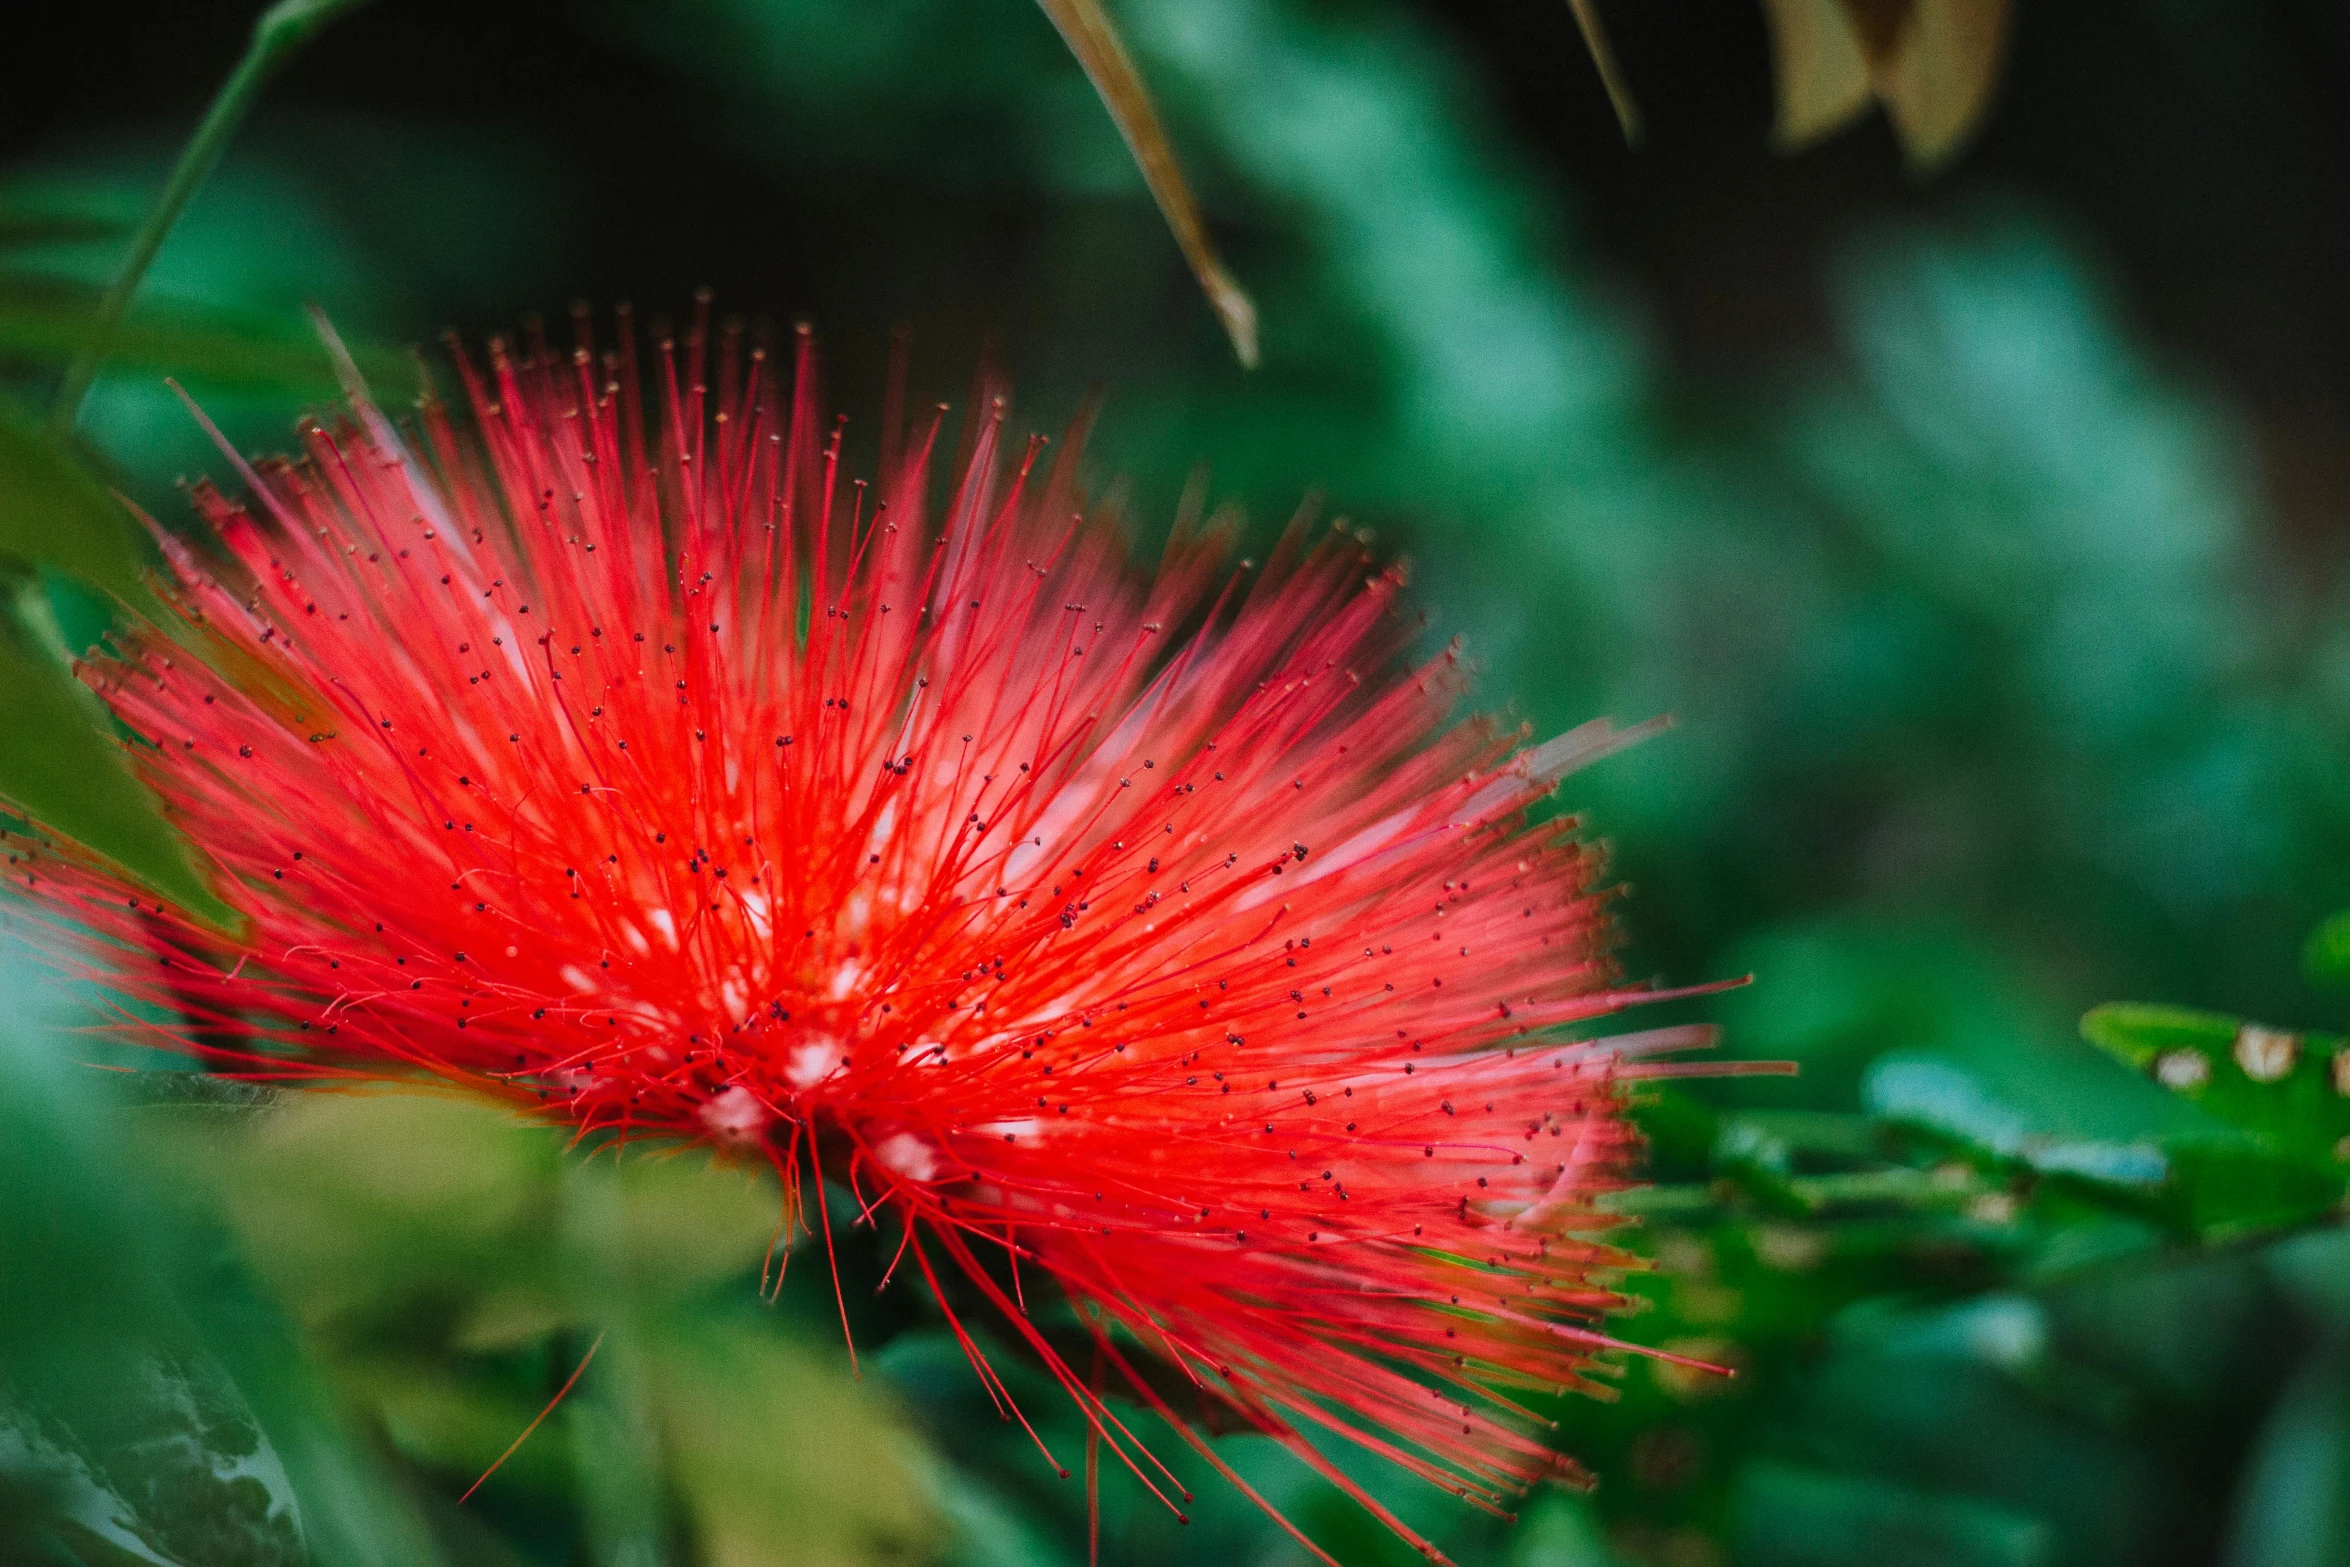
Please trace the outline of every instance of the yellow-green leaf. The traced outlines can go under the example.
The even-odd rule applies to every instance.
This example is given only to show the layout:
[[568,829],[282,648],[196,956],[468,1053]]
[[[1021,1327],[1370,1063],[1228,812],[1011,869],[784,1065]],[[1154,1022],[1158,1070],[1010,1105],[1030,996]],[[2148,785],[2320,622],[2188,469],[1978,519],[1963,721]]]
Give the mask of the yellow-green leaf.
[[738,1323],[678,1323],[647,1341],[648,1381],[676,1478],[710,1562],[725,1567],[854,1567],[863,1563],[922,1559],[933,1549],[940,1525],[917,1470],[919,1449],[879,1379],[853,1384],[844,1370],[772,1333]]
[[216,1192],[232,1223],[247,1233],[257,1265],[277,1282],[306,1321],[335,1318],[406,1291],[450,1301],[453,1281],[463,1280],[465,1309],[450,1308],[447,1326],[469,1350],[509,1347],[573,1318],[553,1218],[568,1200],[609,1201],[618,1251],[611,1264],[642,1301],[659,1303],[688,1298],[732,1278],[748,1293],[780,1224],[781,1196],[764,1167],[718,1165],[704,1154],[635,1149],[624,1159],[566,1153],[561,1134],[523,1121],[510,1109],[448,1090],[288,1094],[263,1118],[164,1112],[156,1118],[157,1147],[191,1188]]

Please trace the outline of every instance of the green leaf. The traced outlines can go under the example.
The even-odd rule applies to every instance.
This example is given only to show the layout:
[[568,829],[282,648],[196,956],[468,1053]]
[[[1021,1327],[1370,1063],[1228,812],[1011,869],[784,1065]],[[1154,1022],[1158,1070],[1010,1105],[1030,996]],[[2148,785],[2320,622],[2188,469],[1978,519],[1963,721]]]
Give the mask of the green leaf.
[[2016,1107],[1995,1097],[1974,1074],[1954,1064],[1930,1058],[1886,1057],[1873,1066],[1864,1083],[1864,1099],[1872,1113],[1883,1120],[1927,1132],[1981,1158],[2020,1165],[2042,1175],[2066,1177],[2095,1186],[2136,1190],[2158,1186],[2169,1172],[2163,1153],[2149,1142],[2119,1142],[2055,1135]]
[[1811,1212],[1813,1205],[1790,1183],[1791,1157],[1787,1142],[1750,1117],[1725,1117],[1711,1155],[1717,1176],[1733,1185],[1765,1212],[1799,1218]]
[[842,1369],[750,1322],[678,1323],[646,1344],[648,1382],[677,1485],[711,1561],[874,1562],[924,1559],[939,1527],[903,1419],[877,1380],[855,1384]]
[[[158,1200],[164,1190],[120,1134],[126,1122],[103,1101],[107,1075],[72,1065],[71,1031],[94,1014],[13,954],[0,949],[0,1191],[0,1444],[0,1561],[167,1562],[191,1567],[319,1561],[371,1567],[430,1567],[441,1559],[405,1522],[389,1479],[347,1435],[309,1375],[294,1336],[210,1226]],[[71,1541],[71,1555],[54,1555],[55,1540]]]
[[2081,1028],[2086,1040],[2220,1119],[2256,1135],[2267,1147],[2294,1155],[2331,1172],[2350,1147],[2350,1054],[2341,1035],[2279,1029],[2220,1015],[2161,1005],[2120,1003],[2097,1007],[2083,1018]]
[[58,1533],[133,1560],[157,1560],[194,1567],[233,1561],[261,1567],[293,1567],[305,1559],[298,1511],[279,1458],[237,1387],[208,1356],[163,1353],[118,1343],[75,1345],[45,1365],[29,1393],[16,1378],[0,1385],[0,1425],[15,1437],[14,1478],[35,1480]]
[[[2160,1004],[2111,1003],[2094,1008],[2081,1019],[2082,1037],[2133,1069],[2155,1073],[2162,1058],[2178,1051],[2193,1051],[2210,1061],[2225,1058],[2242,1024],[2233,1017]],[[2175,1064],[2169,1080],[2157,1078],[2176,1091],[2193,1092],[2192,1068]]]
[[128,514],[65,448],[28,424],[0,413],[0,551],[28,564],[51,567],[102,587],[135,608],[152,605],[142,573],[146,564]]
[[150,888],[214,924],[233,926],[238,916],[206,885],[181,840],[163,818],[154,799],[131,772],[122,744],[99,728],[104,718],[66,672],[28,653],[13,638],[0,633],[0,799],[47,830],[69,838],[100,855]]
[[647,1307],[685,1300],[732,1282],[746,1298],[755,1292],[761,1260],[777,1233],[782,1198],[768,1172],[684,1154],[668,1157],[632,1150],[622,1159],[565,1152],[562,1133],[524,1121],[503,1107],[441,1092],[383,1091],[342,1093],[286,1092],[266,1115],[224,1115],[197,1100],[143,1113],[138,1127],[187,1188],[212,1194],[251,1248],[256,1264],[306,1320],[361,1328],[411,1320],[429,1303],[449,1343],[473,1353],[510,1350],[585,1317],[570,1276],[579,1268],[552,1225],[571,1205],[590,1201],[610,1211],[616,1257],[598,1267],[597,1289],[618,1278]]
[[1700,1178],[1712,1174],[1712,1156],[1719,1133],[1719,1114],[1684,1091],[1654,1085],[1638,1092],[1627,1109],[1647,1144],[1646,1174],[1650,1180],[1664,1181]]
[[2174,1139],[2164,1148],[2174,1172],[2166,1203],[2170,1217],[2184,1229],[2209,1243],[2274,1233],[2312,1223],[2337,1210],[2342,1198],[2342,1179],[2299,1159],[2278,1157],[2274,1152],[2243,1141],[2216,1139]]
[[40,246],[81,243],[117,239],[128,230],[128,225],[108,215],[21,204],[0,206],[0,251]]
[[2345,910],[2328,917],[2312,930],[2303,948],[2303,963],[2305,975],[2313,985],[2331,989],[2350,989],[2350,910]]
[[2277,1567],[2329,1567],[2350,1558],[2350,1367],[2338,1342],[2326,1339],[2291,1380],[2273,1406],[2235,1484],[2235,1514],[2230,1527],[2232,1559]]
[[1738,1560],[1759,1567],[1881,1567],[1888,1563],[1938,1563],[1953,1567],[2043,1567],[2057,1558],[2054,1531],[2046,1521],[1988,1498],[1914,1489],[1879,1476],[1860,1476],[1766,1461],[1751,1464],[1740,1478],[1734,1510]]
[[1553,1489],[1536,1497],[1511,1535],[1506,1567],[1616,1567],[1617,1559],[1609,1549],[1595,1509],[1587,1499]]
[[[307,324],[275,312],[197,306],[161,299],[140,304],[111,329],[101,326],[99,294],[89,288],[22,276],[0,276],[0,364],[50,370],[103,343],[108,366],[221,387],[331,396],[337,388],[329,356]],[[412,361],[376,343],[352,342],[353,355],[369,380],[388,386],[414,374]]]

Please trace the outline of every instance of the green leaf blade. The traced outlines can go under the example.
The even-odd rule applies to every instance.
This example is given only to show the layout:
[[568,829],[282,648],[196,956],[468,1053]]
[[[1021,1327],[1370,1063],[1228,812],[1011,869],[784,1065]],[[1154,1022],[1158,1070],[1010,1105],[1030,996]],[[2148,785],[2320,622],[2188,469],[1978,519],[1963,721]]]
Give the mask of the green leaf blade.
[[28,565],[53,568],[105,589],[126,604],[140,609],[153,605],[145,579],[146,561],[124,509],[67,449],[27,424],[0,415],[0,552]]
[[0,636],[0,799],[44,828],[87,847],[151,889],[218,926],[233,926],[238,918],[199,874],[182,840],[166,822],[154,798],[133,774],[122,746],[99,728],[90,703],[68,675]]
[[2111,1003],[2093,1009],[2082,1018],[2081,1033],[2086,1040],[2133,1069],[2151,1070],[2166,1052],[2192,1049],[2214,1057],[2225,1056],[2242,1025],[2237,1018],[2160,1004]]
[[2305,975],[2313,985],[2332,990],[2350,989],[2350,910],[2342,910],[2322,921],[2309,935],[2303,949],[2303,966]]
[[2223,1015],[2161,1005],[2118,1003],[2095,1008],[2081,1020],[2085,1039],[2226,1123],[2254,1135],[2264,1145],[2331,1173],[2342,1167],[2350,1150],[2350,1044],[2337,1034],[2276,1028]]

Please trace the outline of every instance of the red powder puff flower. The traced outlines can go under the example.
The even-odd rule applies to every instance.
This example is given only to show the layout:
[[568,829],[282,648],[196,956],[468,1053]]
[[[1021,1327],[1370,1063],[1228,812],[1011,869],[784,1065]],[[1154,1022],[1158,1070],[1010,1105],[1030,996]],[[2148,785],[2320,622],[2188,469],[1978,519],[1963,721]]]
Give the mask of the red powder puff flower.
[[[117,950],[119,988],[182,1022],[125,1025],[243,1075],[450,1079],[588,1133],[687,1140],[773,1162],[795,1218],[835,1180],[934,1289],[951,1269],[992,1302],[1144,1483],[1175,1489],[1097,1389],[1122,1383],[1230,1474],[1164,1394],[1170,1365],[1434,1554],[1307,1440],[1335,1432],[1493,1509],[1538,1478],[1572,1472],[1522,1398],[1585,1385],[1615,1295],[1593,1199],[1627,1181],[1622,1086],[1700,1030],[1580,1040],[1566,1030],[1655,994],[1616,985],[1597,858],[1564,820],[1528,820],[1560,774],[1629,738],[1598,724],[1529,750],[1489,721],[1454,722],[1463,677],[1453,653],[1410,666],[1397,576],[1341,531],[1313,545],[1294,527],[1262,565],[1232,564],[1232,529],[1180,521],[1155,573],[1138,569],[1114,526],[1078,515],[1071,461],[1004,444],[1002,404],[979,410],[931,518],[939,422],[885,423],[879,481],[848,480],[802,333],[788,397],[758,350],[694,332],[680,368],[664,343],[651,443],[631,337],[607,353],[491,346],[486,375],[460,355],[471,429],[428,398],[403,432],[357,391],[347,419],[304,426],[300,459],[240,469],[248,499],[194,491],[226,557],[213,564],[166,538],[186,626],[137,636],[89,677],[136,735],[138,765],[246,923],[227,940],[66,847],[31,871]],[[1020,1271],[1057,1280],[1093,1340],[1094,1375],[1077,1375],[1025,1312]],[[954,1330],[999,1401],[1010,1400],[943,1295]]]

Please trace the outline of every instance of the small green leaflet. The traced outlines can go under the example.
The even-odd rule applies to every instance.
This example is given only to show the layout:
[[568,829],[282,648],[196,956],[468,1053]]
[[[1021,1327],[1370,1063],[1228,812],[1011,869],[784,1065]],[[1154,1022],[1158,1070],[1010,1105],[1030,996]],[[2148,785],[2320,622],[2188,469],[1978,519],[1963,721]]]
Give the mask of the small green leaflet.
[[2325,919],[2310,934],[2303,948],[2303,966],[2305,974],[2313,985],[2329,989],[2350,989],[2350,910],[2343,910]]
[[2118,1003],[2093,1008],[2081,1021],[2087,1041],[2224,1121],[2253,1134],[2273,1149],[2336,1169],[2350,1138],[2350,1054],[2341,1035],[2276,1028],[2227,1016],[2156,1004]]
[[50,567],[101,587],[134,608],[145,609],[153,604],[142,573],[146,564],[128,514],[72,454],[30,424],[0,411],[0,553],[26,565]]
[[181,841],[163,819],[152,797],[132,774],[121,744],[100,727],[103,720],[66,672],[29,653],[10,636],[0,635],[0,799],[47,829],[77,840],[200,917],[225,925],[236,919],[196,872]]

